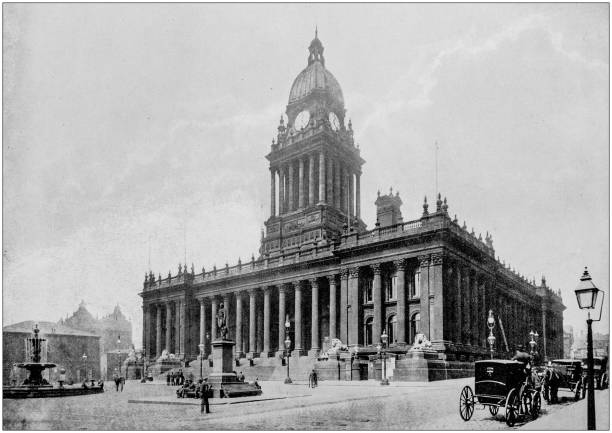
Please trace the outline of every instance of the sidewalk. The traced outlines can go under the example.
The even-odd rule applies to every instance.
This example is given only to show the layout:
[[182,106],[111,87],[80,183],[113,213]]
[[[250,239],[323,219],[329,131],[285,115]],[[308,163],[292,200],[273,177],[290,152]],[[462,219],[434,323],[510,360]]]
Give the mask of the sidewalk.
[[[567,405],[558,405],[548,406],[551,408],[550,413],[542,416],[536,420],[527,423],[519,428],[525,430],[587,430],[587,398]],[[609,389],[595,392],[596,430],[610,430],[610,422]]]

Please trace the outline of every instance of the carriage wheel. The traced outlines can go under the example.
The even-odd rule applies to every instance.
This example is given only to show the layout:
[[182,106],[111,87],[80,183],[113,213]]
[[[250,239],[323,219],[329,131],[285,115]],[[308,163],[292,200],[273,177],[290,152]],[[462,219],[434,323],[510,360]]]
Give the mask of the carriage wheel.
[[513,388],[508,394],[506,398],[505,413],[505,419],[506,423],[509,427],[513,427],[516,421],[517,417],[518,409],[520,404],[517,393],[516,389]]
[[532,417],[532,419],[536,419],[539,415],[541,407],[541,397],[540,392],[535,392],[532,398],[531,412],[530,413]]
[[583,390],[587,387],[583,387],[582,380],[581,380],[577,382],[575,386],[575,399],[576,401],[580,400],[583,395],[584,395],[584,391]]
[[470,386],[465,386],[462,390],[460,396],[460,406],[459,404],[460,414],[461,418],[465,421],[468,421],[472,416],[474,409],[474,396]]
[[498,412],[499,408],[498,406],[489,406],[489,410],[492,416],[496,416]]

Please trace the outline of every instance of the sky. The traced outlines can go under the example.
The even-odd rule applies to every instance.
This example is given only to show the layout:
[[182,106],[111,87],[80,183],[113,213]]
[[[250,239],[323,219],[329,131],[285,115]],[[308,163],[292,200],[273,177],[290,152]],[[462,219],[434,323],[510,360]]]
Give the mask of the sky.
[[[176,274],[180,262],[213,268],[257,255],[263,221],[269,217],[269,170],[265,157],[287,102],[292,81],[307,64],[308,46],[316,29],[325,48],[326,66],[340,82],[356,141],[366,162],[361,180],[362,217],[370,229],[374,226],[376,191],[400,191],[404,221],[420,218],[424,196],[435,202],[435,146],[438,142],[438,190],[448,199],[449,213],[479,233],[491,232],[497,256],[530,279],[545,275],[548,285],[562,292],[565,323],[579,329],[587,327],[573,292],[586,265],[598,287],[609,294],[609,4],[3,4],[3,325],[26,320],[57,320],[74,312],[82,299],[94,315],[109,314],[117,303],[133,322],[135,345],[141,345],[142,314],[140,293],[146,271]],[[593,327],[597,333],[609,329],[607,297],[602,322]]]

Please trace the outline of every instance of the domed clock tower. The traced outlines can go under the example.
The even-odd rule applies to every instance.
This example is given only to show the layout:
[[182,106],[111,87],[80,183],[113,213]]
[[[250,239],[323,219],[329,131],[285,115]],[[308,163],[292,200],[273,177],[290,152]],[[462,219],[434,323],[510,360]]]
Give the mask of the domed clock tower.
[[354,144],[351,120],[345,127],[345,111],[343,95],[339,83],[325,66],[324,48],[316,33],[309,47],[308,65],[295,79],[290,92],[286,111],[287,125],[281,115],[277,138],[272,141],[271,152],[265,157],[270,161],[271,183],[271,216],[266,222],[266,234],[262,240],[261,253],[270,256],[306,250],[327,244],[331,239],[339,238],[345,230],[364,231],[365,227],[360,215],[360,184],[361,166],[365,163]]

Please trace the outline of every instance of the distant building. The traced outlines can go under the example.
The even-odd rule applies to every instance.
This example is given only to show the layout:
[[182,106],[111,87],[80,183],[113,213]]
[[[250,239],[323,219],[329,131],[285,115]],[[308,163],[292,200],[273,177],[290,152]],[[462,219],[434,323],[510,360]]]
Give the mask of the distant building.
[[[609,334],[593,333],[593,348],[595,356],[609,356],[609,346],[610,338]],[[575,340],[574,344],[576,348],[576,357],[586,358],[587,354],[587,338],[585,330],[581,330],[579,334],[575,336]]]
[[112,313],[99,319],[93,317],[86,307],[84,301],[81,301],[78,308],[70,317],[60,320],[60,323],[75,329],[81,329],[101,336],[100,347],[101,352],[105,353],[109,351],[128,350],[132,347],[132,324],[122,313],[118,304]]
[[573,327],[569,326],[565,326],[563,330],[563,354],[564,358],[572,358],[572,348],[574,344]]
[[103,377],[107,378],[112,377],[112,372],[116,367],[119,371],[122,362],[127,358],[129,350],[132,348],[132,324],[121,311],[119,305],[115,306],[113,312],[99,319],[94,317],[86,308],[84,301],[81,302],[77,310],[69,317],[59,322],[72,328],[85,330],[100,336],[100,356],[101,364],[100,369]]
[[3,383],[8,384],[13,377],[20,384],[25,378],[28,373],[21,369],[13,368],[13,364],[29,361],[26,357],[26,338],[30,337],[36,324],[41,331],[42,337],[47,339],[47,352],[46,361],[58,364],[56,368],[45,371],[45,378],[48,373],[52,382],[56,380],[60,368],[65,368],[67,381],[79,382],[86,377],[100,378],[100,336],[87,331],[74,329],[64,325],[51,322],[25,321],[3,327]]

